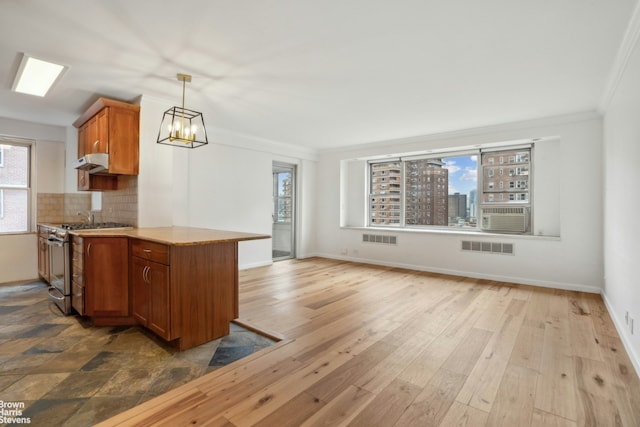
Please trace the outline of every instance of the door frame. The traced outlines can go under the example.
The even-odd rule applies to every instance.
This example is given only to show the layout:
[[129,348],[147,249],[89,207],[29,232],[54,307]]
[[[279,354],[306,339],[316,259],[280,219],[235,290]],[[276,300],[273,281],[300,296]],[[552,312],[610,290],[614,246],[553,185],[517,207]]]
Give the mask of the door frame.
[[[274,262],[284,260],[296,258],[297,216],[297,165],[293,163],[289,163],[280,161],[272,161],[272,175],[273,179],[272,192],[272,259]],[[289,172],[291,175],[291,212],[290,231],[291,235],[290,242],[290,250],[288,255],[280,256],[273,256],[275,237],[275,231],[273,227],[276,223],[275,219],[276,213],[276,198],[277,184],[275,178],[277,172]]]

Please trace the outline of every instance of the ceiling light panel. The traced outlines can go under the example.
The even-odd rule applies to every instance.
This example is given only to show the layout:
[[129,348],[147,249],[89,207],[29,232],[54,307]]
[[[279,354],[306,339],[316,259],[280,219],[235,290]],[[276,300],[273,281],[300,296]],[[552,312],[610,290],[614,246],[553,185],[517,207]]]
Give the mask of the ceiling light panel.
[[61,76],[67,67],[25,55],[24,54],[12,89],[16,92],[28,94],[43,97],[46,95],[53,85]]

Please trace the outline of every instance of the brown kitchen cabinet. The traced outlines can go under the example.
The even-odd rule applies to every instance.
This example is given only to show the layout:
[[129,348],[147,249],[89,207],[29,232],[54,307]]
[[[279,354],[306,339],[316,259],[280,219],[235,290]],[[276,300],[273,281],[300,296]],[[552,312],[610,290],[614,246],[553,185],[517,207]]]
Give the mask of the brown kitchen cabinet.
[[178,350],[184,350],[221,337],[229,333],[229,322],[238,317],[237,290],[237,242],[228,242],[182,245],[166,244],[142,239],[130,238],[132,298],[132,313],[138,323],[145,326],[164,339],[174,341]]
[[78,170],[78,182],[77,189],[80,191],[100,191],[117,190],[117,176],[103,175],[91,175],[88,171]]
[[84,277],[84,256],[83,239],[78,236],[71,236],[71,287],[72,295],[71,299],[73,308],[81,315],[86,315],[85,304]]
[[78,157],[93,153],[105,153],[109,155],[109,164],[108,169],[97,174],[90,174],[86,171],[78,170],[78,190],[117,190],[117,175],[138,175],[139,165],[139,106],[105,98],[99,98],[74,124],[78,129]]
[[132,296],[132,314],[138,323],[148,328],[167,341],[173,340],[176,336],[171,327],[170,269],[168,257],[169,249],[166,245],[134,239],[131,244],[131,274]]
[[49,251],[49,247],[47,242],[48,236],[48,230],[42,226],[38,226],[38,273],[40,277],[48,283],[50,282],[50,268]]
[[132,320],[130,313],[128,241],[127,237],[85,237],[73,236],[72,271],[72,305],[81,314],[91,316],[95,325],[111,325],[130,324]]

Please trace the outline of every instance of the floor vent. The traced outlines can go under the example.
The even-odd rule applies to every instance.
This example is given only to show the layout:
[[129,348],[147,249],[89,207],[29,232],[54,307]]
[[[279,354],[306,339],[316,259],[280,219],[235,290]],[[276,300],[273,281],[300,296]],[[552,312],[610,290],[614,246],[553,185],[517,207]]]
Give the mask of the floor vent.
[[479,252],[486,253],[499,254],[514,255],[514,243],[485,242],[481,241],[465,241],[464,239],[461,243],[461,249],[464,251]]
[[397,245],[397,236],[391,235],[366,234],[365,234],[362,235],[362,241],[366,243],[375,243],[391,245]]

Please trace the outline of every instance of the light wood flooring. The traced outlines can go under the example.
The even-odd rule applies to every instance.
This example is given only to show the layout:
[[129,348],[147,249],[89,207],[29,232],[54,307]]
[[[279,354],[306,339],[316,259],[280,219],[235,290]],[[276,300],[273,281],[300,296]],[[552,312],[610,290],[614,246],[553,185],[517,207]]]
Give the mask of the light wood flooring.
[[640,426],[640,382],[599,295],[533,287],[313,258],[308,260],[279,262],[272,266],[240,272],[240,318],[284,338],[281,342],[110,419],[101,426],[182,425],[232,426],[459,426]]

